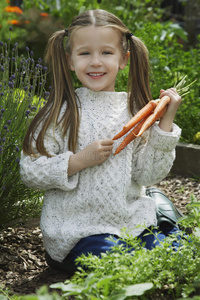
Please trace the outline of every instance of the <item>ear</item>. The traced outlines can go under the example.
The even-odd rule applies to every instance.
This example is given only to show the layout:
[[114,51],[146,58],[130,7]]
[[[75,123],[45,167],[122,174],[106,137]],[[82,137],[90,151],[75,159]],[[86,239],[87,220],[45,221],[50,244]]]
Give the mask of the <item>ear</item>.
[[75,71],[74,67],[73,62],[70,55],[67,53],[66,52],[66,57],[68,64],[69,67],[71,71]]
[[121,70],[125,68],[128,62],[129,57],[130,55],[130,51],[129,51],[124,55],[123,56],[122,63],[120,64],[119,69],[121,69]]

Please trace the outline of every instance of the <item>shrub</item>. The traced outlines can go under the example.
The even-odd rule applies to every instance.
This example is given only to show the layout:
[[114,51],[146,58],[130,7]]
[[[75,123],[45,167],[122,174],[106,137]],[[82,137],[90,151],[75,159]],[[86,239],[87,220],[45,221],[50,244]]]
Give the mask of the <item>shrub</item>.
[[[8,43],[0,42],[0,208],[1,212],[0,221],[0,226],[2,226],[7,222],[20,217],[25,217],[30,214],[36,212],[39,208],[37,204],[41,203],[41,193],[32,190],[24,186],[20,179],[19,168],[20,154],[22,147],[23,139],[29,123],[31,119],[43,103],[42,95],[46,81],[46,68],[41,65],[41,61],[35,62],[33,58],[33,54],[27,47],[27,57],[18,55],[18,46],[16,43],[11,50],[10,37]],[[10,27],[10,33],[13,30]]]

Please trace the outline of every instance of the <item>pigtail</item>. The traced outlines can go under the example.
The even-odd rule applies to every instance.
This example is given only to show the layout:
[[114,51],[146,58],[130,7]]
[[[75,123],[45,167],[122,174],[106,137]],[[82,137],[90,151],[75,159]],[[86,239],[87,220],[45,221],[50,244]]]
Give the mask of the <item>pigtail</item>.
[[129,106],[130,112],[134,115],[136,109],[140,109],[147,103],[151,100],[151,94],[149,80],[149,62],[148,51],[145,45],[140,39],[129,33],[127,33],[127,37],[129,41],[130,51],[130,65],[128,81],[128,92],[130,93],[129,102]]
[[46,61],[50,67],[52,72],[52,93],[49,95],[53,103],[51,114],[54,122],[57,122],[61,107],[66,100],[67,103],[66,110],[61,120],[63,129],[63,135],[66,135],[68,129],[70,128],[69,135],[69,150],[75,152],[78,133],[79,121],[79,114],[77,102],[74,90],[69,68],[67,60],[67,56],[64,47],[64,40],[67,34],[67,30],[62,30],[53,34],[48,43],[45,58]]
[[[68,144],[69,150],[75,152],[78,135],[79,121],[79,114],[77,102],[69,69],[64,46],[64,40],[66,36],[66,30],[62,30],[54,33],[48,42],[45,55],[45,62],[48,64],[52,74],[52,86],[49,98],[46,104],[39,112],[34,119],[25,137],[23,149],[27,154],[34,154],[31,145],[34,134],[39,124],[42,123],[42,127],[36,140],[36,145],[37,151],[43,155],[51,156],[44,147],[44,136],[49,126],[53,123],[54,127],[62,121],[63,137],[69,129],[69,139]],[[60,110],[64,103],[66,101],[66,108],[62,118],[59,121]]]

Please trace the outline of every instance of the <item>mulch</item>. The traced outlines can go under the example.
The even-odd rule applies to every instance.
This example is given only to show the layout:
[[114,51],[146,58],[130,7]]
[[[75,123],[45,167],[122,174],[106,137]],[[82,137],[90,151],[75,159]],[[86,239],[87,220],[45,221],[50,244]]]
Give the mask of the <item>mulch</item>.
[[[20,295],[35,293],[41,286],[46,285],[48,286],[53,283],[65,281],[68,278],[66,274],[49,268],[46,263],[44,257],[45,251],[43,245],[41,232],[39,226],[39,219],[31,219],[26,222],[22,222],[8,227],[0,231],[0,289],[4,290],[9,289],[12,293]],[[187,213],[186,206],[190,199],[191,193],[195,196],[197,200],[200,200],[200,181],[188,178],[177,176],[176,177],[170,176],[157,185],[174,203],[183,213]]]
[[35,293],[37,289],[44,285],[48,286],[53,283],[66,281],[67,277],[66,273],[59,272],[48,267],[44,257],[45,251],[42,240],[42,236],[37,220],[31,219],[28,223],[15,227],[9,227],[0,232],[0,240],[2,241],[2,245],[0,245],[0,287],[5,290],[7,288],[14,293],[21,295]]

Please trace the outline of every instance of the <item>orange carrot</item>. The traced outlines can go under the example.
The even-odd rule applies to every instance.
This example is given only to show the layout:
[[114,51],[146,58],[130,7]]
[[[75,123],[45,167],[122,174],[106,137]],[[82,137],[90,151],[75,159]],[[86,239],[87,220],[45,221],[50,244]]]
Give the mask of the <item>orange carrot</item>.
[[120,138],[127,133],[127,131],[123,129],[123,130],[118,133],[118,134],[114,136],[112,140],[116,140]]
[[139,136],[140,136],[150,127],[160,118],[161,118],[166,111],[167,109],[167,105],[170,101],[170,98],[167,96],[163,96],[165,97],[162,97],[154,111],[147,119],[143,124],[143,125],[138,134],[136,135]]
[[154,113],[155,115],[161,111],[162,111],[162,109],[168,105],[170,101],[171,100],[169,96],[166,96],[162,97],[158,103],[157,107],[155,108]]
[[139,132],[142,126],[145,122],[148,117],[147,117],[145,118],[144,118],[141,122],[137,124],[134,128],[125,138],[116,150],[114,154],[115,155],[122,151],[127,145],[137,137],[137,135]]
[[146,105],[134,116],[133,117],[123,128],[127,133],[131,128],[132,128],[140,121],[147,116],[149,116],[152,111],[154,110],[158,103],[156,100],[152,100]]
[[134,116],[133,117],[123,128],[118,134],[113,137],[113,140],[116,140],[120,138],[124,135],[138,123],[144,118],[150,114],[157,105],[158,102],[156,100],[152,100],[146,105]]

